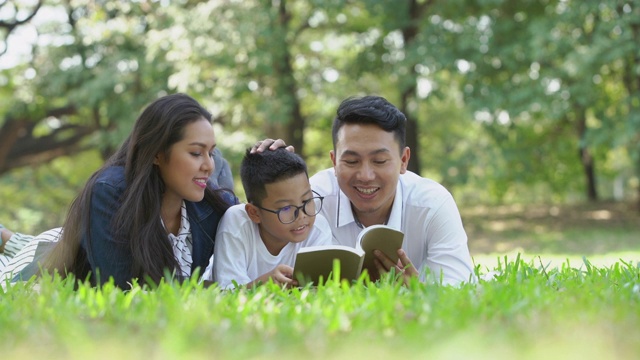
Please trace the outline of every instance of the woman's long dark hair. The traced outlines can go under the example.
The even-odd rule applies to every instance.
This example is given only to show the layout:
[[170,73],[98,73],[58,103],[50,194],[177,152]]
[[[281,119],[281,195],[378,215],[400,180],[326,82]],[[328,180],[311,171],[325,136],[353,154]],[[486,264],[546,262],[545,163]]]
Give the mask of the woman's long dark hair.
[[[159,98],[144,109],[136,121],[132,132],[115,154],[111,156],[101,168],[92,175],[79,195],[72,203],[65,222],[61,239],[49,256],[45,268],[51,271],[58,271],[63,277],[69,272],[74,273],[81,281],[88,271],[85,256],[92,256],[80,250],[81,239],[85,237],[87,251],[90,251],[90,211],[92,190],[99,175],[106,169],[113,166],[124,166],[127,187],[121,196],[118,208],[112,221],[113,235],[117,240],[129,243],[132,255],[132,276],[143,282],[146,276],[157,283],[163,276],[165,270],[172,271],[178,267],[167,233],[161,222],[161,202],[164,189],[164,183],[157,168],[154,164],[154,158],[161,153],[168,155],[172,145],[181,140],[187,125],[204,118],[211,122],[211,114],[192,98],[183,94],[174,94]],[[231,205],[221,196],[221,190],[214,190],[207,186],[204,199],[218,212],[223,213]]]

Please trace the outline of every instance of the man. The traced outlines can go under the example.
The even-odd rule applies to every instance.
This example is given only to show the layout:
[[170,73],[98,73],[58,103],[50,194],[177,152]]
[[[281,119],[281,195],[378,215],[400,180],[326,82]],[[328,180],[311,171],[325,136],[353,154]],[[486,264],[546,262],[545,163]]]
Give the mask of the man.
[[[406,118],[404,114],[382,97],[374,96],[347,98],[339,107],[332,127],[333,149],[330,153],[333,167],[322,171],[310,178],[312,188],[325,198],[322,213],[329,221],[335,243],[354,246],[359,232],[365,227],[375,224],[386,224],[404,232],[405,238],[402,249],[398,251],[399,261],[395,263],[382,253],[376,254],[378,270],[382,273],[395,269],[396,273],[402,273],[406,284],[411,277],[418,276],[422,281],[431,280],[445,284],[454,284],[474,280],[473,268],[467,244],[467,238],[458,209],[450,193],[442,185],[406,170],[411,150],[405,145],[406,131]],[[256,151],[284,146],[284,141],[267,139],[255,147]]]

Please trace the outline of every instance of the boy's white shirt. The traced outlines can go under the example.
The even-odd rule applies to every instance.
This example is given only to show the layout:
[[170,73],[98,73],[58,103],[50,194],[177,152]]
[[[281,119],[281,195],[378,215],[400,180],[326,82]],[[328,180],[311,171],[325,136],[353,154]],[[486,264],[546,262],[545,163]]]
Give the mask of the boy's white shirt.
[[203,275],[203,280],[212,280],[218,283],[221,288],[234,288],[233,280],[240,285],[247,284],[262,275],[272,270],[279,264],[294,265],[296,255],[300,248],[309,246],[332,245],[332,234],[327,220],[319,214],[315,217],[315,221],[308,238],[299,243],[288,243],[277,256],[270,254],[260,237],[258,225],[251,220],[245,210],[245,204],[239,204],[231,207],[226,211],[219,224],[215,240],[214,254],[211,258],[208,266]]

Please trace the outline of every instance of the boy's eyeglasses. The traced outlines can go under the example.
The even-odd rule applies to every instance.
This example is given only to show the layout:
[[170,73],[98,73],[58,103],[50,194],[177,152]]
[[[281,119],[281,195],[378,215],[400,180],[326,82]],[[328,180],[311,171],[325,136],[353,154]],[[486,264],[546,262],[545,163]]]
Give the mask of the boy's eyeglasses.
[[[284,224],[289,224],[294,222],[298,217],[300,210],[301,210],[308,216],[312,217],[318,214],[322,207],[324,197],[320,196],[314,191],[315,196],[303,202],[304,203],[300,206],[291,205],[280,208],[276,210],[267,209],[260,206],[253,204],[257,207],[263,210],[268,212],[275,213],[278,217],[279,221]],[[316,200],[318,204],[316,207]]]

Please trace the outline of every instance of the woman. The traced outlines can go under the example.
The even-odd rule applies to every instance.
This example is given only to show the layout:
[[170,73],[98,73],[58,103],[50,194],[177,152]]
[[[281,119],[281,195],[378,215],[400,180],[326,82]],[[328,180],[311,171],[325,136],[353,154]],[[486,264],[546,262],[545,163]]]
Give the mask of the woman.
[[129,287],[133,280],[156,283],[162,279],[167,271],[178,279],[184,279],[192,275],[196,269],[204,270],[213,252],[215,235],[219,220],[229,206],[238,202],[232,192],[207,186],[208,179],[214,170],[214,151],[216,144],[210,113],[188,95],[176,94],[162,97],[150,104],[137,119],[132,132],[120,148],[89,180],[72,204],[63,227],[61,238],[46,257],[43,268],[65,274],[72,273],[80,280],[89,279],[92,284],[102,284],[112,277],[116,285],[122,288]]

